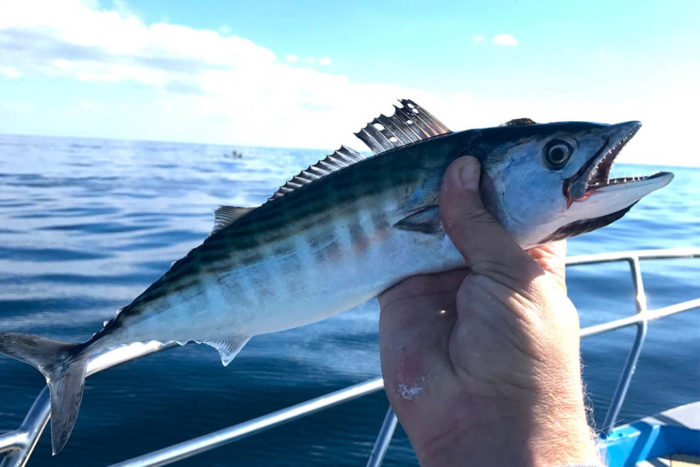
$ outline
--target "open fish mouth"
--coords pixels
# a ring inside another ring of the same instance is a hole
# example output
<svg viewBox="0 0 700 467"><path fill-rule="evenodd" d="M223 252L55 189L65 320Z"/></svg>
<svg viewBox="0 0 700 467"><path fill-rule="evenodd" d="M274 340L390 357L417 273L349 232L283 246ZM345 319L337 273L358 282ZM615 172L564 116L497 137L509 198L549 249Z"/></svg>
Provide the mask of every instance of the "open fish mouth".
<svg viewBox="0 0 700 467"><path fill-rule="evenodd" d="M586 162L577 173L564 182L564 194L567 198L567 210L575 202L585 201L594 194L639 188L642 190L632 190L636 195L638 191L644 193L634 199L629 205L633 204L646 194L664 186L672 180L673 176L670 172L659 172L648 175L639 175L614 178L609 177L615 158L630 139L634 136L642 125L637 120L610 126L611 134L602 148Z"/></svg>
<svg viewBox="0 0 700 467"><path fill-rule="evenodd" d="M540 243L567 238L601 228L621 218L639 200L650 193L667 185L674 178L671 172L658 172L654 174L609 178L615 158L628 141L634 136L641 126L640 122L633 121L609 126L603 130L607 136L604 144L574 175L564 181L563 188L564 195L567 199L566 210L561 217L567 221L553 233Z"/></svg>

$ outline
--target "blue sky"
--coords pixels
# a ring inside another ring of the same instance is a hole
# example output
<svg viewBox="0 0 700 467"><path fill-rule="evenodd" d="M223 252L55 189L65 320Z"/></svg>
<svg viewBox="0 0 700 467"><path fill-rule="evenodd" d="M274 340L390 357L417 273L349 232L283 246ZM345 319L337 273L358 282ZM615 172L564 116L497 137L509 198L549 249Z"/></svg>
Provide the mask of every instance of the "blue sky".
<svg viewBox="0 0 700 467"><path fill-rule="evenodd" d="M694 136L700 97L700 1L469 2L367 1L131 1L29 0L0 3L0 132L227 143L232 144L333 148L343 143L362 148L351 134L380 112L389 112L396 98L412 97L455 130L492 125L523 115L539 121L580 120L611 122L638 119L646 125L620 157L622 161L691 165L700 165L700 156Z"/></svg>

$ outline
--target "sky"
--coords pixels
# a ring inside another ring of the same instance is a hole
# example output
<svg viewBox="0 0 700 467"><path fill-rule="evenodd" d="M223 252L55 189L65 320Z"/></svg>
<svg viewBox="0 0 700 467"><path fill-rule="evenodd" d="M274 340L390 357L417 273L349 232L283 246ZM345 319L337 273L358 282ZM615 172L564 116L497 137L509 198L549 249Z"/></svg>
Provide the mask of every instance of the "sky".
<svg viewBox="0 0 700 467"><path fill-rule="evenodd" d="M478 1L299 1L55 0L0 0L0 133L11 133L333 149L342 144L365 150L352 134L380 113L390 113L398 98L412 98L454 130L493 126L517 117L529 117L539 122L578 120L611 123L640 119L645 126L617 159L624 162L700 166L697 123L700 106L700 4L697 0L657 1Z"/></svg>

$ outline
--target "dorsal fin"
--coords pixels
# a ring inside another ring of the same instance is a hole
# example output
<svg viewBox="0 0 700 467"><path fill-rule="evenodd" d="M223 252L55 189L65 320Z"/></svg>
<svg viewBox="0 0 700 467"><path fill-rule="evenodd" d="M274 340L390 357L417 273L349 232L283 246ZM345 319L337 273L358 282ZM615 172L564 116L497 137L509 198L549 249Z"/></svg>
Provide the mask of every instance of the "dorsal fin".
<svg viewBox="0 0 700 467"><path fill-rule="evenodd" d="M400 100L402 107L395 106L395 113L391 116L380 115L355 135L368 145L375 154L398 147L450 132L448 128L427 111L408 98ZM363 159L362 155L356 151L342 145L338 150L293 177L278 189L267 201L272 201L307 184L311 183L335 171L343 168Z"/></svg>
<svg viewBox="0 0 700 467"><path fill-rule="evenodd" d="M279 198L292 191L302 186L312 182L344 167L351 165L360 160L365 159L362 155L353 149L342 146L330 155L309 167L293 177L278 189L269 199L269 201Z"/></svg>
<svg viewBox="0 0 700 467"><path fill-rule="evenodd" d="M229 206L221 205L214 211L215 221L210 235L215 233L231 224L235 221L256 208L243 207Z"/></svg>
<svg viewBox="0 0 700 467"><path fill-rule="evenodd" d="M502 124L501 126L506 127L518 126L531 125L536 124L536 122L529 118L525 117L521 118L513 119L509 121Z"/></svg>
<svg viewBox="0 0 700 467"><path fill-rule="evenodd" d="M394 148L443 134L450 133L449 129L431 114L411 100L407 99L400 100L402 107L395 106L395 113L389 117L380 115L354 135L359 138L376 154Z"/></svg>

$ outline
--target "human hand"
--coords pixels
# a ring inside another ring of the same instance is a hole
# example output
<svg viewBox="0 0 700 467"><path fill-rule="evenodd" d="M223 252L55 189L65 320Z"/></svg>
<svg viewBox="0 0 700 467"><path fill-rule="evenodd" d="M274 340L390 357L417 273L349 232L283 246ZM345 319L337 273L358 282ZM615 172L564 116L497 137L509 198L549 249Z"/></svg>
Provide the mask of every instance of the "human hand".
<svg viewBox="0 0 700 467"><path fill-rule="evenodd" d="M565 242L558 242L523 251L484 208L478 191L480 168L477 159L463 156L446 170L440 194L440 212L443 225L451 240L466 260L467 268L442 273L410 277L380 295L380 342L382 369L388 398L411 442L422 465L554 465L598 461L591 431L587 425L580 369L578 314L566 294L565 273Z"/></svg>

